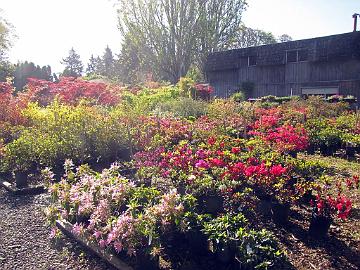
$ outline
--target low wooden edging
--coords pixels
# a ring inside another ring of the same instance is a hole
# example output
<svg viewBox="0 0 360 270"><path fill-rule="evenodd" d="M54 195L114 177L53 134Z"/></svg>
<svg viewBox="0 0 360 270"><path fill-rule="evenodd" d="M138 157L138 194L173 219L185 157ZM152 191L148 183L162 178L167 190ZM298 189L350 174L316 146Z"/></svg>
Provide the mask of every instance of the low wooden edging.
<svg viewBox="0 0 360 270"><path fill-rule="evenodd" d="M66 221L62 220L57 220L56 225L64 234L70 238L74 239L76 241L84 247L89 250L96 254L99 257L117 269L122 270L132 270L134 269L121 260L114 254L110 252L104 250L94 243L86 239L88 235L87 236L86 232L84 236L79 235L75 235L72 231L73 226L72 225L72 224Z"/></svg>
<svg viewBox="0 0 360 270"><path fill-rule="evenodd" d="M15 195L22 195L29 194L33 194L33 195L42 193L46 191L45 187L42 185L35 186L31 187L18 188L14 185L9 182L1 180L0 182L0 186L7 190L9 192Z"/></svg>

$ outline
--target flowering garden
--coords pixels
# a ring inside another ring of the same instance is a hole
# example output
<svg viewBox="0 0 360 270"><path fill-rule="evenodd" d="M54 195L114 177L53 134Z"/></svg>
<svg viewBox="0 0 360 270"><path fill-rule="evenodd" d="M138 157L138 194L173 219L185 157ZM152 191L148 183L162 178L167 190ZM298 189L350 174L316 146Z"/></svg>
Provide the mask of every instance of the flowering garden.
<svg viewBox="0 0 360 270"><path fill-rule="evenodd" d="M35 185L45 185L52 200L44 210L50 227L49 234L56 239L61 234L55 222L60 221L70 224L73 236L82 236L102 250L114 254L135 269L310 269L297 264L293 246L297 246L297 252L307 254L310 265L322 259L312 257L311 252L324 257L323 251L333 252L330 245L338 247L345 234L347 254L359 254L359 197L360 115L344 102L330 103L316 97L305 100L295 97L276 101L270 98L251 103L211 98L212 87L206 84L194 85L183 79L175 86L152 83L136 88L131 88L64 77L59 83L31 79L24 92L15 93L12 85L0 82L0 175L19 189ZM335 261L345 269L357 269L360 265L358 255L344 263L340 257ZM353 164L353 168L339 168L343 161ZM333 264L313 269L337 269ZM314 251L314 242L321 251Z"/></svg>

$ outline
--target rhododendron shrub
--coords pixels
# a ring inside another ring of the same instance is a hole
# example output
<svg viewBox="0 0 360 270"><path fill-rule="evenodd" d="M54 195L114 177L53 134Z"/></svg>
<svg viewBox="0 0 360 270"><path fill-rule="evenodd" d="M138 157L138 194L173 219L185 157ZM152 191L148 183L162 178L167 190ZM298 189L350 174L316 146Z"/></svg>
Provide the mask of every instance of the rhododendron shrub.
<svg viewBox="0 0 360 270"><path fill-rule="evenodd" d="M311 206L313 207L313 211L316 216L324 216L330 218L337 217L341 219L347 219L351 211L352 207L352 200L345 195L345 191L352 192L356 191L359 187L359 175L353 175L353 176L336 182L336 193L331 190L330 179L323 177L320 180L316 185L315 189L317 192L315 199L311 201Z"/></svg>
<svg viewBox="0 0 360 270"><path fill-rule="evenodd" d="M211 85L207 84L196 84L194 88L194 90L192 94L192 97L196 99L209 100L211 95L214 91L214 89Z"/></svg>
<svg viewBox="0 0 360 270"><path fill-rule="evenodd" d="M339 219L344 219L348 218L349 215L352 208L352 204L351 200L343 195L338 195L337 197L333 198L332 196L328 195L324 198L319 194L317 194L315 199L311 202L311 206L313 206L315 214L318 216L322 216L331 217L336 215Z"/></svg>

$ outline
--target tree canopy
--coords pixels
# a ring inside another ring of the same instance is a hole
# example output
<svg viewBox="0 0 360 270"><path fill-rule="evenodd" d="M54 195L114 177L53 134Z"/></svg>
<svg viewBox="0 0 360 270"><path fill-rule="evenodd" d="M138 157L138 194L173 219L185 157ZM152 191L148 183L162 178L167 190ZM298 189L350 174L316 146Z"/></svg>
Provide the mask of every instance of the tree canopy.
<svg viewBox="0 0 360 270"><path fill-rule="evenodd" d="M7 77L11 76L14 68L13 64L12 64L8 61L6 56L9 49L11 48L13 40L15 36L14 33L14 29L12 25L5 18L1 16L1 8L0 10L0 81L5 81Z"/></svg>
<svg viewBox="0 0 360 270"><path fill-rule="evenodd" d="M228 41L233 40L237 29L241 21L241 16L246 6L246 2L242 0L129 0L119 0L119 6L118 13L120 30L129 43L139 51L139 63L146 63L152 67L152 71L155 78L176 82L180 77L185 75L192 64L195 63L201 68L207 55L214 51L226 48L228 45Z"/></svg>
<svg viewBox="0 0 360 270"><path fill-rule="evenodd" d="M275 36L270 32L262 31L264 30L255 29L241 25L238 29L236 35L232 44L231 45L232 48L243 48L257 46L276 43L277 41Z"/></svg>
<svg viewBox="0 0 360 270"><path fill-rule="evenodd" d="M1 8L0 11L0 61L3 61L5 57L6 53L10 48L12 46L12 42L14 37L13 27L6 19L1 16Z"/></svg>

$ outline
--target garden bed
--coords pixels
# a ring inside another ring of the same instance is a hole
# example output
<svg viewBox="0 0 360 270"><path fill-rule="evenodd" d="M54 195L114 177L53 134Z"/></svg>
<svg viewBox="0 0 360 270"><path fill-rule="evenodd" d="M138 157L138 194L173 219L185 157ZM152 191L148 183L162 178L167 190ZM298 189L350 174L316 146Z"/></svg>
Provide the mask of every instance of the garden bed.
<svg viewBox="0 0 360 270"><path fill-rule="evenodd" d="M338 161L332 157L338 150L346 151L346 158L356 157L356 150L360 143L360 128L359 113L350 110L345 104L326 103L315 98L307 100L293 99L279 104L271 102L239 103L229 99L199 100L200 95L191 95L197 89L195 85L185 86L184 79L176 86L167 86L157 89L120 90L104 104L81 100L83 96L71 97L75 89L89 89L91 97L102 96L107 88L98 88L80 80L63 81L48 85L41 81L29 86L30 91L21 99L12 93L9 84L5 88L4 104L11 105L1 123L7 130L0 134L0 171L13 176L17 187L40 183L47 186L50 200L43 204L48 224L52 224L51 235L57 240L61 231L119 268L164 269L272 269L359 269L358 256L359 166L344 160L339 168ZM323 233L322 238L308 232L310 224L322 224ZM4 188L15 193L27 192L27 189L16 190L10 181L3 183ZM304 153L319 150L330 157L304 155ZM32 171L33 182L20 181ZM60 89L65 96L51 96ZM113 263L118 258L127 264ZM123 171L124 166L135 169ZM15 114L12 109L17 109L21 114Z"/></svg>

